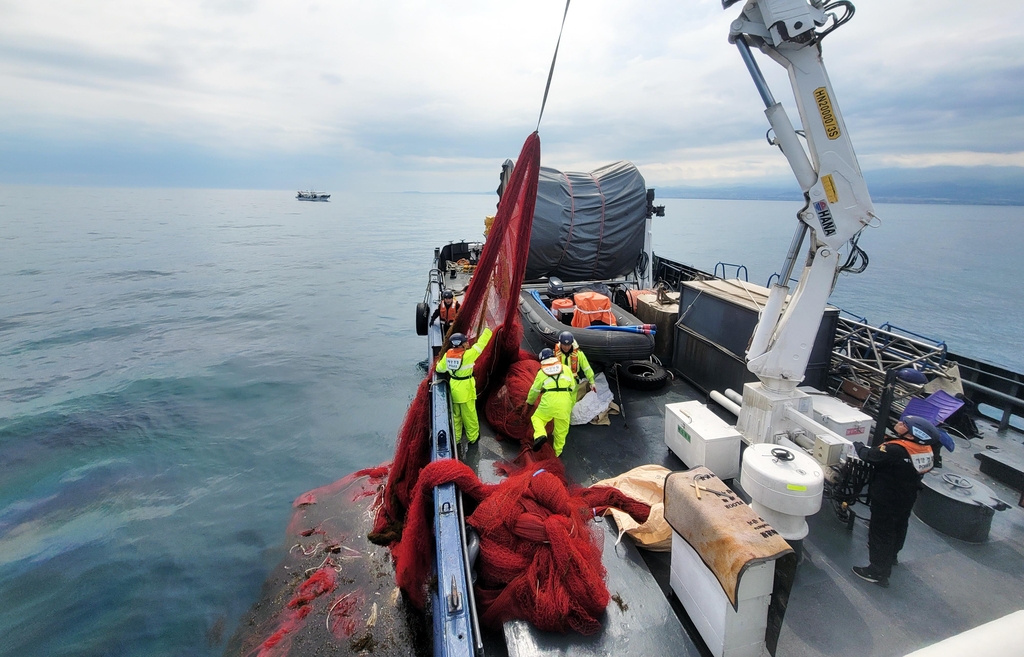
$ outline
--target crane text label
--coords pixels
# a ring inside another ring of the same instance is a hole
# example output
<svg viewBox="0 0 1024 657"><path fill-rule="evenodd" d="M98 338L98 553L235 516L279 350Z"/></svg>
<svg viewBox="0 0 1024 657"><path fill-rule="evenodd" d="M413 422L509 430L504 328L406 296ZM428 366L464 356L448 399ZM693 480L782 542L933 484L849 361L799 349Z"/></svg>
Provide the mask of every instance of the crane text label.
<svg viewBox="0 0 1024 657"><path fill-rule="evenodd" d="M818 106L819 111L826 134L829 140L834 140L839 138L841 134L832 106L827 90L823 86L816 89L813 94Z"/></svg>

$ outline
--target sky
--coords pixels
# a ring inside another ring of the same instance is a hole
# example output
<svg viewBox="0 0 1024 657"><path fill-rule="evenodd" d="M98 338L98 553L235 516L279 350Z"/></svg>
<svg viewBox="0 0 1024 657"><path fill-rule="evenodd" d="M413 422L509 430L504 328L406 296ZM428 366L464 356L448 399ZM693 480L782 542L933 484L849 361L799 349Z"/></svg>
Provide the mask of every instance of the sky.
<svg viewBox="0 0 1024 657"><path fill-rule="evenodd" d="M516 154L534 127L565 4L557 0L455 0L309 3L254 0L0 0L0 183L442 192L479 192L494 189L501 161ZM623 158L636 163L650 186L796 184L780 151L766 144L763 105L727 32L741 5L723 11L719 0L577 0L570 8L540 133L544 165L580 172ZM994 170L1024 181L1024 56L1019 37L1024 3L1008 0L974 3L961 0L858 0L855 18L825 39L822 50L838 103L864 171L903 170L925 177ZM757 54L775 95L799 124L785 69Z"/></svg>

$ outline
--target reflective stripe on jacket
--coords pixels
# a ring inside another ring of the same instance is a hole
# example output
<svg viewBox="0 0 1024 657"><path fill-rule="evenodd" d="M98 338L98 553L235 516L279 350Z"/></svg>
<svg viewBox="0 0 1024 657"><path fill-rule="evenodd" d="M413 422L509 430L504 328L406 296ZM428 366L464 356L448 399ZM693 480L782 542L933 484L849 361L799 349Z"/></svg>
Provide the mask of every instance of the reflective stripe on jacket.
<svg viewBox="0 0 1024 657"><path fill-rule="evenodd" d="M583 351L579 348L578 344L574 341L572 350L567 354L558 347L557 354L564 367L570 370L574 378L578 378L581 369L584 375L592 384L594 381L594 373Z"/></svg>
<svg viewBox="0 0 1024 657"><path fill-rule="evenodd" d="M474 364L489 342L492 336L492 332L489 328L485 328L479 338L473 346L463 352L461 356L461 367L456 371L450 373L447 364L448 350L440 357L434 370L439 373L449 372L451 378L449 384L453 403L467 403L473 401L477 398L476 386L474 378Z"/></svg>
<svg viewBox="0 0 1024 657"><path fill-rule="evenodd" d="M568 369L563 367L562 371L556 376L550 376L542 371L538 372L527 396L526 403L532 405L542 392L551 394L544 394L541 399L541 406L548 407L561 406L563 397L568 403L568 409L571 410L572 404L575 400L575 390L576 382Z"/></svg>

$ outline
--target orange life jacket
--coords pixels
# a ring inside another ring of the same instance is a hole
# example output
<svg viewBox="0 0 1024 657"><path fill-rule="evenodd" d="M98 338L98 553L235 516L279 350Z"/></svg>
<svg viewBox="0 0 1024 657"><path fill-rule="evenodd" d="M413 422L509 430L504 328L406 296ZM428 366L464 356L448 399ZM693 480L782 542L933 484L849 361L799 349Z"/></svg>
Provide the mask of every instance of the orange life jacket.
<svg viewBox="0 0 1024 657"><path fill-rule="evenodd" d="M463 348L450 348L445 354L446 363L450 376L461 381L471 377L459 377L455 375L462 366L463 356L466 350Z"/></svg>
<svg viewBox="0 0 1024 657"><path fill-rule="evenodd" d="M919 474L924 474L928 472L933 468L934 462L934 455L932 447L904 439L895 439L886 442L886 444L897 444L904 448L908 454L910 463L915 467Z"/></svg>
<svg viewBox="0 0 1024 657"><path fill-rule="evenodd" d="M439 316L442 321L450 323L455 320L461 304L454 300L450 307L448 306L442 301L439 307Z"/></svg>

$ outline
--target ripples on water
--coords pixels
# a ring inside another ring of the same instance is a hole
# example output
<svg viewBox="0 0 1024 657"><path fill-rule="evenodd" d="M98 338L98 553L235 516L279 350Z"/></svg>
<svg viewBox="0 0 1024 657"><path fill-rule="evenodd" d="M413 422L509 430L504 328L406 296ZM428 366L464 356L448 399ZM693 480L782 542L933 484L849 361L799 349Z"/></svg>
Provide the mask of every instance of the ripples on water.
<svg viewBox="0 0 1024 657"><path fill-rule="evenodd" d="M338 195L328 204L297 203L288 192L75 189L0 187L0 610L0 655L118 655L219 654L242 612L256 600L265 575L283 554L282 536L295 496L356 469L389 459L397 429L421 375L415 364L425 352L412 321L435 245L480 236L483 215L494 211L492 195ZM1017 353L1000 361L1004 341L1020 344L1019 296L1013 284L1011 249L1021 241L1021 208L882 206L892 222L860 242L874 258L866 275L841 281L835 297L843 307L948 339L954 349L1023 369ZM718 260L747 263L754 281L761 282L780 265L793 227L793 203L683 201L668 199L668 217L656 220L655 247L660 253L710 270ZM915 243L908 261L897 260L895 244ZM948 310L923 324L921 307Z"/></svg>

